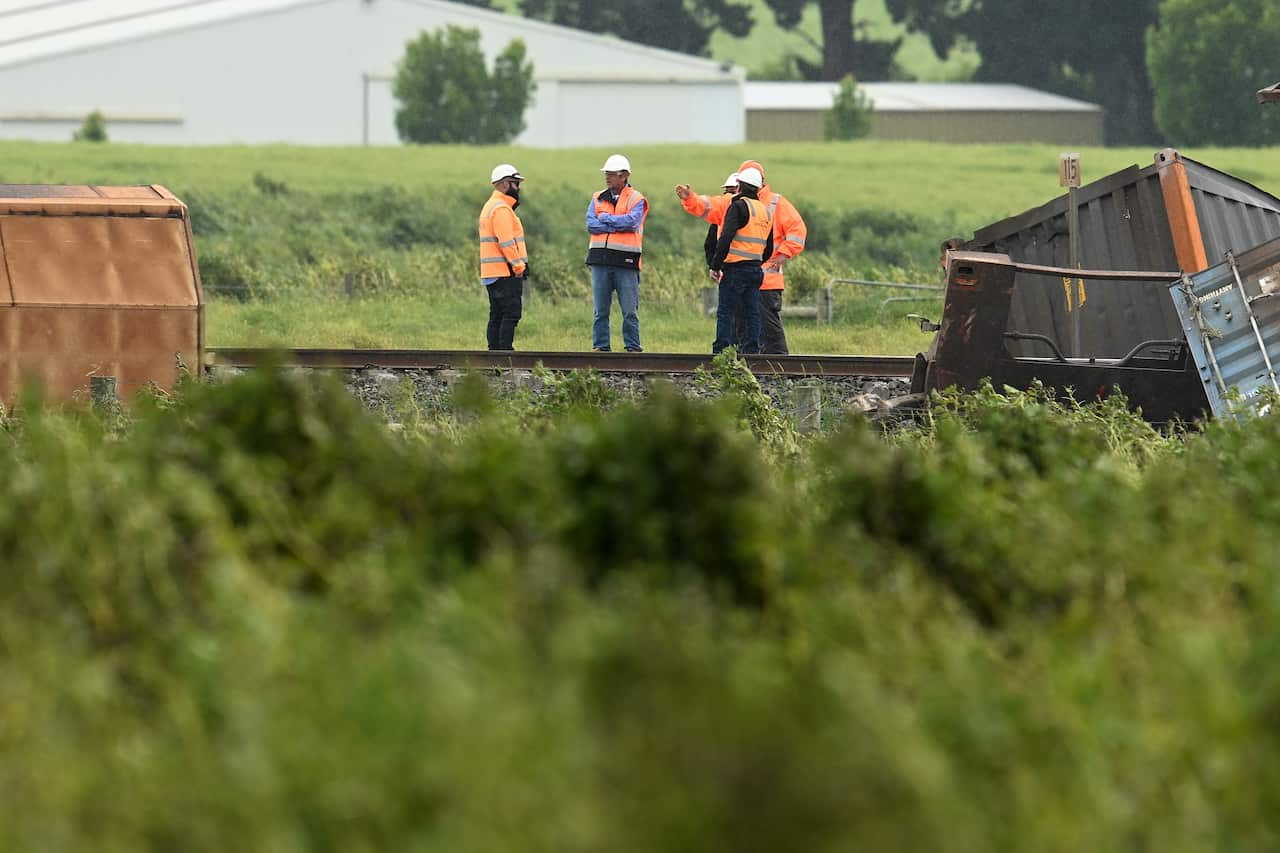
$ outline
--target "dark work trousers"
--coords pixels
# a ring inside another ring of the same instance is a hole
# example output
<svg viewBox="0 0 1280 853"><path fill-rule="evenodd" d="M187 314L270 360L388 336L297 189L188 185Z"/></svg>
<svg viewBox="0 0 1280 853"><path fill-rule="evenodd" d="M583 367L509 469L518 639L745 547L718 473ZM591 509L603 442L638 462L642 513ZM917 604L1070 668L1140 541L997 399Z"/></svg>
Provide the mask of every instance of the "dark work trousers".
<svg viewBox="0 0 1280 853"><path fill-rule="evenodd" d="M487 287L490 308L487 329L487 342L489 350L512 350L515 331L522 315L523 279L513 276L498 279Z"/></svg>
<svg viewBox="0 0 1280 853"><path fill-rule="evenodd" d="M784 290L760 290L760 335L758 343L760 353L785 355L790 353L782 324L781 313ZM746 338L746 322L745 313L740 309L737 315L735 327L739 339Z"/></svg>
<svg viewBox="0 0 1280 853"><path fill-rule="evenodd" d="M719 284L716 330L716 338L712 348L712 353L718 353L729 346L736 346L739 353L757 353L760 329L759 288L763 280L763 273L758 263L743 262L724 265L722 278ZM735 318L741 305L745 320L745 334L740 339L735 326Z"/></svg>

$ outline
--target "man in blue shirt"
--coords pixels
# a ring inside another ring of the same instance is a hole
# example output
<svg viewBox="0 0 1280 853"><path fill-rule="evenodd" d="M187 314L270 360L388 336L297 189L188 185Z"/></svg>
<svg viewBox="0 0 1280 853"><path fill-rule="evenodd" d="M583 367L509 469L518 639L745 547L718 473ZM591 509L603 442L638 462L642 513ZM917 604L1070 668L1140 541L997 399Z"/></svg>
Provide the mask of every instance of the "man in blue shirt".
<svg viewBox="0 0 1280 853"><path fill-rule="evenodd" d="M586 213L586 226L591 238L586 263L591 268L594 315L591 344L594 351L610 352L610 311L615 291L623 317L622 328L624 346L628 352L641 352L638 301L644 221L647 215L647 201L629 185L630 165L626 156L615 154L608 158L601 170L606 180L606 189L591 196Z"/></svg>

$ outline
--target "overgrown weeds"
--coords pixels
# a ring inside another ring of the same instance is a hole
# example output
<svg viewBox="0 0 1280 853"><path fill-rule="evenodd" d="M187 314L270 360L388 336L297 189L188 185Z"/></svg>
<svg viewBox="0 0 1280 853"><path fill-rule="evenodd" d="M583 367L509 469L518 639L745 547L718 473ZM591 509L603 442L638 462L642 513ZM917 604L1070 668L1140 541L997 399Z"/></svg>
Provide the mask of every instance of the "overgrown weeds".
<svg viewBox="0 0 1280 853"><path fill-rule="evenodd" d="M706 391L725 401L732 408L740 424L748 428L758 441L772 452L784 455L793 454L799 449L794 425L789 417L774 405L745 361L737 357L736 347L729 347L713 359L710 369L699 367L696 374L697 382Z"/></svg>
<svg viewBox="0 0 1280 853"><path fill-rule="evenodd" d="M0 692L0 847L85 849L780 850L1271 849L1280 833L1276 795L1280 683L1270 674L1280 629L1274 573L1280 529L1280 418L1267 417L1168 435L1151 431L1118 403L1057 404L1048 393L944 395L922 428L888 438L857 419L803 444L758 407L757 390L728 355L705 378L738 398L729 404L684 400L657 388L643 400L608 400L589 374L512 407L460 382L466 418L445 422L401 399L396 432L337 387L267 370L134 403L114 425L78 408L57 414L28 405L5 421L0 450Z"/></svg>

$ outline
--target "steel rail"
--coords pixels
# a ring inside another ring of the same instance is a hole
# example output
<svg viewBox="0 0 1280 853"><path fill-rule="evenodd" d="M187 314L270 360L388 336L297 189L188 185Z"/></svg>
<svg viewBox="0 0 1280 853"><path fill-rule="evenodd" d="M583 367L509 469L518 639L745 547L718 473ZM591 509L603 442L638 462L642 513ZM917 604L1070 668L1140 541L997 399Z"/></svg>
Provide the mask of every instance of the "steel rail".
<svg viewBox="0 0 1280 853"><path fill-rule="evenodd" d="M282 366L355 370L369 368L434 370L439 369L531 369L540 365L551 370L587 370L644 374L691 373L700 367L710 367L712 356L705 354L655 353L513 352L392 349L268 349L219 347L206 349L206 364L242 368L274 363ZM906 356L794 355L747 355L745 360L755 374L787 376L859 376L910 377L915 359Z"/></svg>

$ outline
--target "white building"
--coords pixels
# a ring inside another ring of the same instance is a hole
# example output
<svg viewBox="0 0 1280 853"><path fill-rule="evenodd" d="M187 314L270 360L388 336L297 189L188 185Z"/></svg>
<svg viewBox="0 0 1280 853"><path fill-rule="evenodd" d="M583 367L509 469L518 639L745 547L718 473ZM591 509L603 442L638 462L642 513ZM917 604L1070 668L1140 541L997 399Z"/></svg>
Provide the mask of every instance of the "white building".
<svg viewBox="0 0 1280 853"><path fill-rule="evenodd" d="M490 59L516 37L524 40L539 83L519 144L548 147L679 142L735 143L744 140L743 73L711 61L442 0L0 0L0 138L65 141L93 109L103 111L111 140L179 144L280 142L335 145L396 144L391 77L407 42L422 32L451 24L480 29L484 51Z"/></svg>

